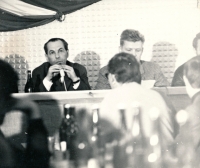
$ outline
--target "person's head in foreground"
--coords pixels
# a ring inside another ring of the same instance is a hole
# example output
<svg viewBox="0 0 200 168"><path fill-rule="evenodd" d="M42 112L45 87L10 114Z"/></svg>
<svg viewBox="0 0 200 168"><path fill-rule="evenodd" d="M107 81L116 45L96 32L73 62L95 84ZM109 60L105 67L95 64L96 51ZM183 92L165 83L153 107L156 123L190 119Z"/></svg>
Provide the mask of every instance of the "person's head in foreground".
<svg viewBox="0 0 200 168"><path fill-rule="evenodd" d="M48 160L50 155L49 154L47 143L47 133L46 129L43 125L41 118L40 112L38 106L34 102L21 98L16 98L12 97L12 93L14 93L16 88L18 84L18 76L17 74L10 64L0 59L0 126L3 123L6 113L13 111L20 111L25 114L28 118L30 122L28 129L27 146L25 151L23 151L19 148L14 145L19 143L15 143L11 144L3 134L0 129L0 167L7 167L11 168L18 167L31 167L29 166L36 167L40 166L43 167L47 167L49 162ZM39 129L35 128L38 124ZM25 159L27 161L24 161L24 157ZM35 121L35 125L33 125Z"/></svg>
<svg viewBox="0 0 200 168"><path fill-rule="evenodd" d="M196 55L200 55L200 33L196 34L196 36L193 40L193 46L195 50L196 54Z"/></svg>
<svg viewBox="0 0 200 168"><path fill-rule="evenodd" d="M0 125L2 124L6 113L12 110L21 110L27 114L30 118L38 118L40 117L40 113L38 108L36 104L30 101L26 100L17 99L12 97L11 94L14 93L15 93L15 89L18 85L18 75L17 73L10 64L2 60L0 60Z"/></svg>
<svg viewBox="0 0 200 168"><path fill-rule="evenodd" d="M134 55L138 62L140 62L141 56L143 52L143 45L145 40L143 35L138 31L133 29L128 29L124 30L121 34L120 39L120 48L119 48L121 52L124 52Z"/></svg>
<svg viewBox="0 0 200 168"><path fill-rule="evenodd" d="M197 57L194 57L187 62L184 67L184 76L183 76L185 84L186 84L186 89L189 96L192 97L198 92L200 91L200 56L195 56Z"/></svg>
<svg viewBox="0 0 200 168"><path fill-rule="evenodd" d="M134 56L128 53L126 53L122 52L117 54L113 57L112 57L108 64L108 80L110 84L112 89L122 85L122 84L132 82L141 83L141 75L138 62Z"/></svg>

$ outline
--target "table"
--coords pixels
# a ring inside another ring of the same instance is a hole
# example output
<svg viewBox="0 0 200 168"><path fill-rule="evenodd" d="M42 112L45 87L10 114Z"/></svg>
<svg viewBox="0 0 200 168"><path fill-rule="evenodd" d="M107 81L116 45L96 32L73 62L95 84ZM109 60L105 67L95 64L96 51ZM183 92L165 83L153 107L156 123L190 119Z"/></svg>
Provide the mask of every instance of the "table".
<svg viewBox="0 0 200 168"><path fill-rule="evenodd" d="M76 107L76 113L82 110L86 110L88 112L92 112L92 105L101 103L105 95L109 93L110 90L89 90L87 91L79 91L57 92L51 92L29 93L19 93L11 95L17 98L23 98L31 100L37 102L40 108L44 122L48 130L50 136L54 134L54 133L59 127L61 120L63 116L63 105L67 103ZM25 133L26 124L27 126L26 120L26 116L25 116L19 112L15 111L10 113L6 116L5 121L1 128L5 135L6 136L12 136L21 132ZM166 94L169 98L177 111L185 108L191 102L186 92L185 87L164 87L160 88L156 87L153 89Z"/></svg>

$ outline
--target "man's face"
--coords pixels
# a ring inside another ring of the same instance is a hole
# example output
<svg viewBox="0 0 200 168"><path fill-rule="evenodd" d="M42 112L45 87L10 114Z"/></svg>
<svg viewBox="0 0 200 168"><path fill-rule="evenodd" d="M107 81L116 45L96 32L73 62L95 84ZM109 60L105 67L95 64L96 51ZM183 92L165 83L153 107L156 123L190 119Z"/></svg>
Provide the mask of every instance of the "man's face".
<svg viewBox="0 0 200 168"><path fill-rule="evenodd" d="M138 62L140 61L143 50L143 43L140 41L133 42L131 41L124 41L124 44L121 46L120 47L121 52L123 52L131 54L135 56Z"/></svg>
<svg viewBox="0 0 200 168"><path fill-rule="evenodd" d="M50 42L47 44L48 54L47 52L46 56L48 60L51 65L58 64L66 64L66 63L68 56L68 51L66 50L62 41L59 40L54 42Z"/></svg>
<svg viewBox="0 0 200 168"><path fill-rule="evenodd" d="M199 55L200 55L200 39L198 39L197 42L196 54Z"/></svg>

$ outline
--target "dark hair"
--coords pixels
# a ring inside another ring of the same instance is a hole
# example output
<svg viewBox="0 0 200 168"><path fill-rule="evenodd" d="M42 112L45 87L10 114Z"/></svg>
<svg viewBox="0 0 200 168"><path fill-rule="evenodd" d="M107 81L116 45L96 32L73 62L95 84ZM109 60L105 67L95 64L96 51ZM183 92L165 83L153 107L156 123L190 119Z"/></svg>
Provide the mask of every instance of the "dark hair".
<svg viewBox="0 0 200 168"><path fill-rule="evenodd" d="M64 39L60 38L52 38L48 40L44 45L44 49L46 54L48 54L48 50L47 46L49 42L51 42L60 41L58 40L62 41L64 46L65 50L68 50L68 44Z"/></svg>
<svg viewBox="0 0 200 168"><path fill-rule="evenodd" d="M138 31L133 29L127 29L125 30L121 33L120 41L120 45L123 46L124 42L125 41L129 41L134 42L141 41L143 44L145 40L143 35Z"/></svg>
<svg viewBox="0 0 200 168"><path fill-rule="evenodd" d="M200 40L200 33L196 34L196 36L193 40L193 46L196 50L197 48L197 41Z"/></svg>
<svg viewBox="0 0 200 168"><path fill-rule="evenodd" d="M195 56L197 57L194 57L185 63L184 68L184 74L187 78L189 82L193 88L200 88L200 56Z"/></svg>
<svg viewBox="0 0 200 168"><path fill-rule="evenodd" d="M8 63L0 59L0 98L1 100L3 96L4 99L9 98L11 93L15 93L16 91L17 86L18 88L18 75L17 73L12 66Z"/></svg>
<svg viewBox="0 0 200 168"><path fill-rule="evenodd" d="M117 82L122 83L132 82L136 82L140 84L141 82L141 75L140 71L139 64L136 59L133 55L126 53L122 52L117 54L112 58L111 59L108 64L108 72L115 75Z"/></svg>

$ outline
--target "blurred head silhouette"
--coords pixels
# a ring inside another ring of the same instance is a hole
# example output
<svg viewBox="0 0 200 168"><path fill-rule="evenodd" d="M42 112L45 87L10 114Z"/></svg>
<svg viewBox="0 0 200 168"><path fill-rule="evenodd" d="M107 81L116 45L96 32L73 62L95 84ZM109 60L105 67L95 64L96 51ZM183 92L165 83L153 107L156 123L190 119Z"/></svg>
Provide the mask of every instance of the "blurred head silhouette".
<svg viewBox="0 0 200 168"><path fill-rule="evenodd" d="M16 88L18 85L18 76L17 74L10 64L2 60L0 60L0 124L2 124L2 121L5 115L5 114L9 108L9 104L8 102L12 99L11 96L12 93L15 93L16 89Z"/></svg>
<svg viewBox="0 0 200 168"><path fill-rule="evenodd" d="M111 86L111 88L114 88L124 83L135 82L140 84L141 82L141 76L140 71L139 64L134 56L128 53L127 53L122 52L117 54L112 58L111 59L108 64L108 72L109 72L108 76L108 80Z"/></svg>

